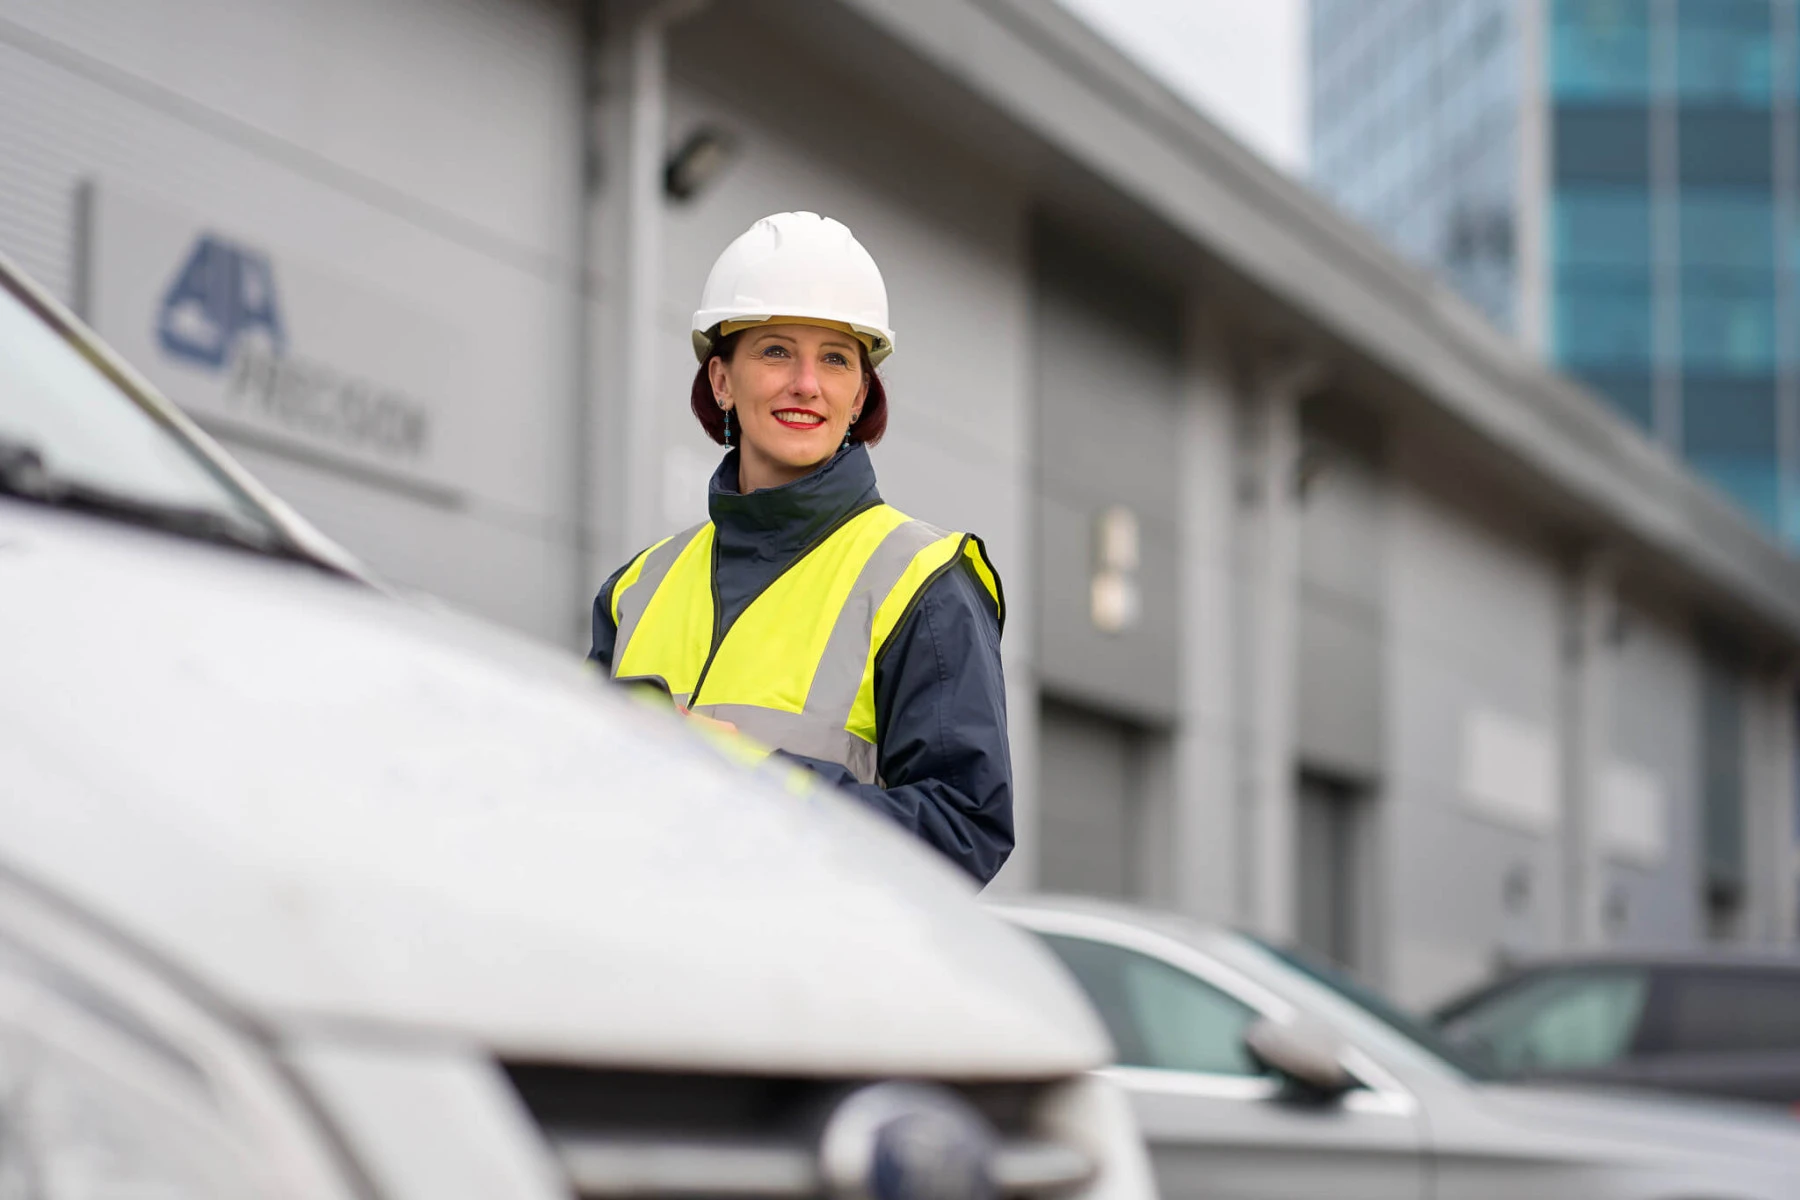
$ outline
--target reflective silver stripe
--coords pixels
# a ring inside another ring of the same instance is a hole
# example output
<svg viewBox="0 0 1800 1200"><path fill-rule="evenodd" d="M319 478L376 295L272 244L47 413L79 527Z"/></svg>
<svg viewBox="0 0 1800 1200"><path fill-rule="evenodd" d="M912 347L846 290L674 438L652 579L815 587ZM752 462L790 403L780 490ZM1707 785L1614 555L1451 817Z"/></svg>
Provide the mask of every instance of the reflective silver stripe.
<svg viewBox="0 0 1800 1200"><path fill-rule="evenodd" d="M744 734L770 747L813 758L843 764L860 783L873 784L878 782L877 747L846 730L841 719L833 725L831 719L811 713L792 713L760 706L728 704L712 705L702 704L694 708L694 712L731 722Z"/></svg>
<svg viewBox="0 0 1800 1200"><path fill-rule="evenodd" d="M891 531L865 562L838 615L815 671L803 714L747 705L699 705L694 711L732 722L745 734L776 749L844 765L861 784L879 783L878 747L847 730L867 664L876 613L921 551L950 534L923 522L909 519Z"/></svg>
<svg viewBox="0 0 1800 1200"><path fill-rule="evenodd" d="M679 555L708 524L704 522L672 537L649 552L637 579L618 599L619 621L612 658L614 675L623 658L625 648L638 627L651 599L664 581Z"/></svg>
<svg viewBox="0 0 1800 1200"><path fill-rule="evenodd" d="M868 660L876 614L919 552L950 534L921 521L910 520L892 529L865 563L834 624L807 695L806 710L842 730L847 729Z"/></svg>

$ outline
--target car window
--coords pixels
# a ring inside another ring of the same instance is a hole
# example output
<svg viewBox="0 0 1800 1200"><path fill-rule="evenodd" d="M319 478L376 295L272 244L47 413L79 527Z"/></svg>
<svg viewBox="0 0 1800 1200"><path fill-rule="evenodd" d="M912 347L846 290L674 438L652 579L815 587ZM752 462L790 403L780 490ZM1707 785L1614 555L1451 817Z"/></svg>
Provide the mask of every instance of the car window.
<svg viewBox="0 0 1800 1200"><path fill-rule="evenodd" d="M1260 953L1283 967L1328 990L1392 1032L1397 1034L1453 1072L1472 1079L1489 1079L1493 1074L1483 1062L1466 1053L1438 1030L1398 1007L1379 993L1342 970L1301 948L1280 946L1240 930L1238 936Z"/></svg>
<svg viewBox="0 0 1800 1200"><path fill-rule="evenodd" d="M1109 944L1082 938L1044 934L1043 939L1064 962L1087 993L1114 1040L1120 1065L1238 1076L1263 1075L1244 1047L1244 1034L1259 1015L1254 1009L1194 976L1156 958Z"/></svg>
<svg viewBox="0 0 1800 1200"><path fill-rule="evenodd" d="M1635 968L1541 975L1499 992L1461 1013L1444 1027L1451 1040L1482 1057L1503 1075L1541 1069L1573 1069L1599 1067L1615 1062L1629 1051L1643 1015L1648 989L1647 974Z"/></svg>
<svg viewBox="0 0 1800 1200"><path fill-rule="evenodd" d="M1800 1050L1800 977L1748 972L1710 973L1678 972L1667 980L1667 1049L1679 1053L1697 1053L1772 1050Z"/></svg>

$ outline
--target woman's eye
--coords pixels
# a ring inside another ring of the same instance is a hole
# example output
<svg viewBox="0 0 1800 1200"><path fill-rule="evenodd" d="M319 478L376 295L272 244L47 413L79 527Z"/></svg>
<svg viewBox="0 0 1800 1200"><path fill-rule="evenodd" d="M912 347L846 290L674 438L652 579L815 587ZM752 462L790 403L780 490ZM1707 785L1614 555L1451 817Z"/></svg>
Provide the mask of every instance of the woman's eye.
<svg viewBox="0 0 1800 1200"><path fill-rule="evenodd" d="M787 351L785 347L778 345L772 345L764 349L762 353L764 357L787 357Z"/></svg>
<svg viewBox="0 0 1800 1200"><path fill-rule="evenodd" d="M826 359L827 363L836 366L847 366L848 362L847 357L840 353L832 352L827 354Z"/></svg>

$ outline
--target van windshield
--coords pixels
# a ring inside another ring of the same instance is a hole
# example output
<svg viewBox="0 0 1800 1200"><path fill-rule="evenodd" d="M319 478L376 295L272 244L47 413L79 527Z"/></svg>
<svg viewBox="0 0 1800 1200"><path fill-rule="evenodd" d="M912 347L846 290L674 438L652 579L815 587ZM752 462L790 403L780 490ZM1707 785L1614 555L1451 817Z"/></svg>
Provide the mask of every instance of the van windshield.
<svg viewBox="0 0 1800 1200"><path fill-rule="evenodd" d="M0 262L0 494L284 555L295 553L274 517L218 468L131 385L86 338L16 280Z"/></svg>

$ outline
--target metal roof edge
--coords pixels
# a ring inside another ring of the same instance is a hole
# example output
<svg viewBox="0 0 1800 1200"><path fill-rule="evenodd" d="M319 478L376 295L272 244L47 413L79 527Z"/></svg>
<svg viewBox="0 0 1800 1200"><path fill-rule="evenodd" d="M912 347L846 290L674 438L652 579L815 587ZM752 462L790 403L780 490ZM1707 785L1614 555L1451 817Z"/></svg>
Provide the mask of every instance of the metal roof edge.
<svg viewBox="0 0 1800 1200"><path fill-rule="evenodd" d="M1023 126L1146 208L1370 364L1412 386L1431 403L1531 474L1594 513L1612 535L1662 558L1721 600L1746 607L1783 639L1782 654L1800 653L1800 563L1750 519L1576 383L1536 361L1426 272L1408 264L1324 200L1247 149L1051 0L840 0Z"/></svg>

